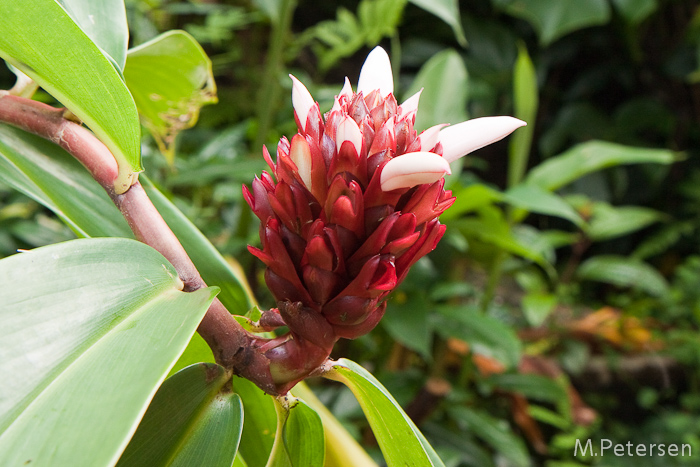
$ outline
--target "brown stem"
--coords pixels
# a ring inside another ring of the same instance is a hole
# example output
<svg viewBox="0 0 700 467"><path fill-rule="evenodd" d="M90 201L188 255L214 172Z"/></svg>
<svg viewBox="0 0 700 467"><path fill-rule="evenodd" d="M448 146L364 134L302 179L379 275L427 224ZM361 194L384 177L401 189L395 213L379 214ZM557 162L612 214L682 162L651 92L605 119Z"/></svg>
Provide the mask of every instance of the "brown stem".
<svg viewBox="0 0 700 467"><path fill-rule="evenodd" d="M138 180L125 193L117 195L113 188L118 172L117 163L109 150L90 131L78 124L64 118L64 111L35 101L0 91L0 122L7 123L58 144L83 164L95 179L107 192L127 221L137 239L156 249L173 265L184 284L184 291L190 292L207 286L198 271L175 235L150 200ZM265 339L244 330L219 300L215 298L197 330L211 348L218 363L253 382L266 392L273 394L285 393L297 382L310 374L327 359L330 349L322 349L296 336L287 336L275 339Z"/></svg>

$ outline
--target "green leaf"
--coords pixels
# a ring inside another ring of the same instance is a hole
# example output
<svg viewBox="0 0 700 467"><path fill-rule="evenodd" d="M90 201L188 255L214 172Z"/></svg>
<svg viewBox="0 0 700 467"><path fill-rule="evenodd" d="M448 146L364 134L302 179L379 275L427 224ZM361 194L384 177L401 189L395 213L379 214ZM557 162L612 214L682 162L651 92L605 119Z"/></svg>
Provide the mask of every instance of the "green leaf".
<svg viewBox="0 0 700 467"><path fill-rule="evenodd" d="M666 296L669 292L669 287L667 282L659 272L648 264L634 258L612 255L601 255L590 258L580 265L577 271L577 277L581 280L589 280L607 283L620 287L628 287L644 291L655 296Z"/></svg>
<svg viewBox="0 0 700 467"><path fill-rule="evenodd" d="M231 467L237 452L243 424L243 407L239 396L224 388L229 378L224 368L215 364L200 363L187 367L166 380L155 395L134 436L118 462L117 467L136 466L180 466L185 467L197 465L216 467Z"/></svg>
<svg viewBox="0 0 700 467"><path fill-rule="evenodd" d="M516 392L521 394L530 399L557 404L566 401L567 397L567 393L564 387L556 380L539 375L531 374L521 374L517 373L513 374L504 373L491 376L490 381L497 387L502 390L509 392Z"/></svg>
<svg viewBox="0 0 700 467"><path fill-rule="evenodd" d="M354 467L378 467L372 459L353 437L349 434L347 430L316 396L312 390L303 381L294 387L292 391L295 396L300 398L321 417L326 443L325 465L329 467L339 467L352 465Z"/></svg>
<svg viewBox="0 0 700 467"><path fill-rule="evenodd" d="M57 0L83 31L101 50L110 56L118 66L120 70L124 69L128 45L129 33L127 22L124 0Z"/></svg>
<svg viewBox="0 0 700 467"><path fill-rule="evenodd" d="M465 407L456 406L452 408L451 413L453 417L464 424L469 431L491 446L494 450L502 455L510 461L510 465L517 467L527 467L531 466L529 454L522 440L513 433L505 421L493 417L484 412L469 409Z"/></svg>
<svg viewBox="0 0 700 467"><path fill-rule="evenodd" d="M208 344L204 340L199 333L195 333L190 340L187 346L175 364L171 369L168 375L170 377L187 367L199 363L214 363L215 359L212 351Z"/></svg>
<svg viewBox="0 0 700 467"><path fill-rule="evenodd" d="M26 0L19 2L12 0L0 0L0 29L4 32L0 37L0 57L29 76L82 120L110 150L119 164L119 175L115 183L116 193L123 193L131 185L136 172L142 171L140 157L140 128L137 111L132 97L117 71L110 61L71 18L61 6L53 0Z"/></svg>
<svg viewBox="0 0 700 467"><path fill-rule="evenodd" d="M476 183L463 188L457 188L453 190L453 195L456 199L453 205L441 216L441 220L445 222L458 217L463 214L471 212L480 208L502 200L504 195L497 190L486 185Z"/></svg>
<svg viewBox="0 0 700 467"><path fill-rule="evenodd" d="M104 191L75 159L56 145L38 137L5 125L0 125L0 180L37 201L53 211L80 236L89 237L113 236L131 238L133 234L121 214ZM183 245L207 283L221 286L220 300L230 311L244 314L254 302L243 273L238 268L234 260L227 261L181 211L180 211L142 175L140 180L152 201Z"/></svg>
<svg viewBox="0 0 700 467"><path fill-rule="evenodd" d="M536 71L524 44L518 44L518 56L515 64L513 80L514 116L526 122L527 126L518 130L510 139L509 147L508 186L512 187L521 181L527 168L536 119L538 104L538 89Z"/></svg>
<svg viewBox="0 0 700 467"><path fill-rule="evenodd" d="M557 303L557 297L553 294L541 292L532 292L525 295L522 300L523 312L530 326L537 327L541 325L544 322L554 309Z"/></svg>
<svg viewBox="0 0 700 467"><path fill-rule="evenodd" d="M542 46L549 45L557 39L576 30L588 27L608 23L610 16L610 8L607 0L588 0L584 1L570 0L553 1L549 0L493 0L493 4L511 15L528 21L538 33Z"/></svg>
<svg viewBox="0 0 700 467"><path fill-rule="evenodd" d="M440 18L451 27L459 44L464 47L468 45L462 26L459 8L459 4L457 0L409 0L410 2Z"/></svg>
<svg viewBox="0 0 700 467"><path fill-rule="evenodd" d="M531 170L526 179L527 183L539 186L550 191L556 190L587 174L606 168L622 165L644 163L671 164L679 159L679 154L668 150L632 147L601 141L591 141L574 146L569 150L557 156L548 159Z"/></svg>
<svg viewBox="0 0 700 467"><path fill-rule="evenodd" d="M56 145L41 138L6 125L0 125L0 180L50 209L80 236L89 237L112 236L133 237L130 228L101 186L97 184L79 162Z"/></svg>
<svg viewBox="0 0 700 467"><path fill-rule="evenodd" d="M277 419L273 399L248 380L234 376L232 380L233 390L240 396L243 403L245 413L243 431L239 451L249 467L265 467L275 439Z"/></svg>
<svg viewBox="0 0 700 467"><path fill-rule="evenodd" d="M593 204L592 215L589 226L586 232L588 237L595 241L601 241L619 237L635 232L663 219L663 214L655 210L643 207L635 206L627 206L615 207L603 202L598 202Z"/></svg>
<svg viewBox="0 0 700 467"><path fill-rule="evenodd" d="M311 467L324 465L325 452L324 439L324 429L319 415L302 400L298 400L296 404L290 408L289 415L284 427L283 439L292 466L307 466Z"/></svg>
<svg viewBox="0 0 700 467"><path fill-rule="evenodd" d="M387 312L380 322L391 336L407 348L417 352L427 360L431 360L432 332L428 322L429 305L424 293L409 294L403 300L398 300L396 293Z"/></svg>
<svg viewBox="0 0 700 467"><path fill-rule="evenodd" d="M10 376L2 381L0 408L0 465L76 466L113 465L145 412L150 400L191 337L215 295L215 288L204 289L191 293L181 293L182 283L171 265L157 252L147 245L127 239L80 239L19 254L0 261L0 280L5 285L0 291L2 329L0 333L0 373Z"/></svg>
<svg viewBox="0 0 700 467"><path fill-rule="evenodd" d="M452 337L468 342L471 346L473 351L480 354L495 358L511 369L519 364L522 351L521 343L513 329L497 319L482 313L477 308L466 306L450 306L437 307L438 314L434 315L436 331L445 338Z"/></svg>
<svg viewBox="0 0 700 467"><path fill-rule="evenodd" d="M460 123L468 118L466 110L468 95L468 75L464 62L459 54L450 48L435 55L423 65L405 95L410 96L423 89L420 100L420 110L416 117L415 128L419 131L438 124L447 123Z"/></svg>
<svg viewBox="0 0 700 467"><path fill-rule="evenodd" d="M631 24L636 25L640 23L654 12L658 7L658 0L611 0L614 6L625 20Z"/></svg>
<svg viewBox="0 0 700 467"><path fill-rule="evenodd" d="M478 217L469 217L452 221L449 225L457 229L469 239L470 243L475 240L507 252L523 257L536 263L540 266L552 277L556 277L556 271L543 255L539 245L530 245L519 240L510 224L505 218L501 209L493 206L484 206L477 209Z"/></svg>
<svg viewBox="0 0 700 467"><path fill-rule="evenodd" d="M347 359L340 359L332 365L331 369L322 376L326 378L341 382L350 388L360 404L368 420L386 461L389 467L398 466L445 466L422 434L396 401L377 379L359 365Z"/></svg>
<svg viewBox="0 0 700 467"><path fill-rule="evenodd" d="M579 226L583 226L584 222L577 212L559 196L535 185L520 184L513 187L504 193L504 200L513 205L524 209L531 212L560 217L568 220Z"/></svg>
<svg viewBox="0 0 700 467"><path fill-rule="evenodd" d="M197 41L186 32L177 30L164 33L144 44L129 50L124 73L126 83L133 96L142 122L154 137L161 151L171 163L173 162L176 136L183 130L192 127L197 121L200 109L204 105L217 102L216 91L211 61Z"/></svg>
<svg viewBox="0 0 700 467"><path fill-rule="evenodd" d="M303 401L285 396L285 402L277 400L275 405L278 419L277 432L271 455L266 467L294 467L299 466L320 467L324 466L325 450L324 428L319 415Z"/></svg>

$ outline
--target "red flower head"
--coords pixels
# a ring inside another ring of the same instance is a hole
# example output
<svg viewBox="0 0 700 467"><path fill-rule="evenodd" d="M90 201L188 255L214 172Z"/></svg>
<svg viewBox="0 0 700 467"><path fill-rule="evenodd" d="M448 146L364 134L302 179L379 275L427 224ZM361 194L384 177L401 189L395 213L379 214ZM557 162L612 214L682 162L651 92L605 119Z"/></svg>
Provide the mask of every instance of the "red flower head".
<svg viewBox="0 0 700 467"><path fill-rule="evenodd" d="M385 311L387 295L405 278L412 264L436 247L445 230L437 219L454 201L450 191L444 190L444 175L450 173L449 163L467 153L504 137L525 123L510 117L492 117L472 120L448 127L439 125L418 133L413 130L420 92L399 105L393 95L393 80L389 58L384 50L377 46L368 57L361 71L357 92L353 92L347 79L331 110L322 117L319 107L302 83L293 77L292 98L299 132L290 141L283 137L278 145L276 164L265 149L264 156L274 177L266 172L254 180L251 190L244 186L245 199L261 221L262 249L249 247L250 252L266 264L266 283L278 302L278 309L266 313L261 321L274 325L288 325L292 339L301 339L329 351L338 338L357 338L375 327Z"/></svg>

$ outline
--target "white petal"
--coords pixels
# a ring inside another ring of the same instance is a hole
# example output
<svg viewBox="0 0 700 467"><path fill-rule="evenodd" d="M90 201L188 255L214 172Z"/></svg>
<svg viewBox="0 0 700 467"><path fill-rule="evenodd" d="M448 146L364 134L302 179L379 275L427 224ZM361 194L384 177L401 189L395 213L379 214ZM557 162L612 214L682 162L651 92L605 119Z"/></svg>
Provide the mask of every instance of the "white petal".
<svg viewBox="0 0 700 467"><path fill-rule="evenodd" d="M423 151L428 151L432 149L436 146L439 141L439 137L441 129L447 125L445 124L440 124L429 128L423 131L418 137L421 145L420 150Z"/></svg>
<svg viewBox="0 0 700 467"><path fill-rule="evenodd" d="M399 106L398 113L399 119L413 112L417 111L420 96L423 90L423 87L416 93L407 99Z"/></svg>
<svg viewBox="0 0 700 467"><path fill-rule="evenodd" d="M304 132L306 128L307 117L311 109L315 104L315 102L308 90L297 78L290 74L289 75L293 82L292 93L292 99L293 107L296 113L303 130Z"/></svg>
<svg viewBox="0 0 700 467"><path fill-rule="evenodd" d="M452 125L440 131L439 138L443 148L443 157L451 162L467 154L504 138L518 128L526 125L526 122L509 116L498 116L494 117L484 117L470 120L454 125Z"/></svg>
<svg viewBox="0 0 700 467"><path fill-rule="evenodd" d="M361 70L358 82L357 93L362 92L365 97L371 92L378 89L382 99L393 92L393 77L390 60L385 50L377 45L369 54Z"/></svg>
<svg viewBox="0 0 700 467"><path fill-rule="evenodd" d="M362 133L356 122L350 117L346 116L338 125L336 132L336 143L337 151L339 151L344 141L350 141L354 146L359 156L362 146Z"/></svg>
<svg viewBox="0 0 700 467"><path fill-rule="evenodd" d="M428 152L415 152L404 154L394 158L385 165L382 171L380 180L382 191L389 191L401 188L409 188L420 184L433 183L441 178L445 175L451 173L449 163L442 157L434 153Z"/></svg>
<svg viewBox="0 0 700 467"><path fill-rule="evenodd" d="M345 77L344 85L339 94L335 97L334 104L331 110L332 111L340 110L341 107L340 100L343 96L347 99L351 97L353 93L351 85L348 78Z"/></svg>

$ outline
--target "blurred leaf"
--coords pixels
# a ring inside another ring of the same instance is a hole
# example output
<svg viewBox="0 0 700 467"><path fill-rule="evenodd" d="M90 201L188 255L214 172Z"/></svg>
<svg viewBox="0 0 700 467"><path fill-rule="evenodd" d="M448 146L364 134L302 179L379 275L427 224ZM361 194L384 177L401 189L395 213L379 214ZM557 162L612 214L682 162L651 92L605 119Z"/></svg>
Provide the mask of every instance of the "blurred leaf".
<svg viewBox="0 0 700 467"><path fill-rule="evenodd" d="M439 313L432 316L435 322L435 328L439 334L446 338L453 337L468 342L474 352L480 354L497 359L509 368L515 367L520 360L522 349L521 343L513 329L499 320L484 314L474 307L464 306L440 306L436 308Z"/></svg>
<svg viewBox="0 0 700 467"><path fill-rule="evenodd" d="M104 52L112 58L120 70L124 69L128 45L129 35L124 0L57 0L83 31Z"/></svg>
<svg viewBox="0 0 700 467"><path fill-rule="evenodd" d="M614 6L625 19L629 23L636 25L640 23L654 12L658 6L657 0L611 0Z"/></svg>
<svg viewBox="0 0 700 467"><path fill-rule="evenodd" d="M129 50L124 75L128 87L132 94L144 126L151 132L161 151L172 164L175 148L175 138L180 131L192 127L197 121L200 109L204 105L217 102L216 91L211 62L202 48L193 37L184 31L168 31L146 43Z"/></svg>
<svg viewBox="0 0 700 467"><path fill-rule="evenodd" d="M165 381L154 397L137 430L116 466L157 466L162 465L187 467L197 465L216 467L231 467L237 452L243 424L243 408L239 396L223 388L229 379L226 370L219 365L201 363L187 367Z"/></svg>
<svg viewBox="0 0 700 467"><path fill-rule="evenodd" d="M367 46L371 47L377 45L381 39L394 35L407 0L361 0L358 5L356 15L342 7L338 7L335 20L322 21L307 32L307 37L320 41L323 45L315 48L315 52L319 57L319 67L321 71L326 71L330 68L340 59L352 55L362 47Z"/></svg>
<svg viewBox="0 0 700 467"><path fill-rule="evenodd" d="M565 402L568 396L564 387L557 381L544 376L533 374L527 374L512 373L508 374L495 374L490 377L490 382L503 391L520 393L529 399L532 399L555 404Z"/></svg>
<svg viewBox="0 0 700 467"><path fill-rule="evenodd" d="M322 375L326 378L341 382L350 388L360 404L365 415L379 444L385 459L389 467L400 466L445 466L425 438L389 392L381 384L378 380L358 364L346 359L340 359L332 365L331 370Z"/></svg>
<svg viewBox="0 0 700 467"><path fill-rule="evenodd" d="M386 313L381 322L384 327L393 338L407 348L417 352L427 360L431 360L432 346L432 330L428 323L428 301L423 293L410 294L407 296L396 293ZM399 300L399 296L405 297Z"/></svg>
<svg viewBox="0 0 700 467"><path fill-rule="evenodd" d="M523 19L529 22L538 33L541 45L546 46L563 36L578 29L608 23L610 16L610 8L607 0L588 0L584 1L570 0L561 0L553 2L549 0L493 0L493 4L509 14Z"/></svg>
<svg viewBox="0 0 700 467"><path fill-rule="evenodd" d="M284 0L253 0L253 3L270 18L273 24L279 24L281 20L281 16L282 4Z"/></svg>
<svg viewBox="0 0 700 467"><path fill-rule="evenodd" d="M248 380L234 376L232 381L233 391L239 395L243 403L245 416L239 452L245 460L248 467L265 467L267 463L275 438L277 419L273 399Z"/></svg>
<svg viewBox="0 0 700 467"><path fill-rule="evenodd" d="M140 128L137 111L132 97L117 71L110 61L70 17L60 5L53 0L25 0L21 2L1 0L2 14L0 18L0 30L5 31L0 37L0 56L30 77L82 120L111 151L118 163L120 172L115 187L119 194L130 186L135 173L141 171L140 142Z"/></svg>
<svg viewBox="0 0 700 467"><path fill-rule="evenodd" d="M560 217L568 220L580 227L585 223L576 211L559 196L538 186L526 184L521 184L513 187L504 193L504 200L513 205L536 213Z"/></svg>
<svg viewBox="0 0 700 467"><path fill-rule="evenodd" d="M324 431L320 416L302 400L290 401L290 408L285 408L278 401L276 405L278 420L278 427L277 434L270 459L267 465L269 467L294 467L299 466L320 467L324 465L325 452L324 439Z"/></svg>
<svg viewBox="0 0 700 467"><path fill-rule="evenodd" d="M452 408L451 415L461 423L466 425L466 429L481 439L492 447L494 451L502 455L510 461L511 465L518 467L530 467L530 457L524 444L520 438L515 435L504 420L497 419L484 412L469 409L465 407L457 406Z"/></svg>
<svg viewBox="0 0 700 467"><path fill-rule="evenodd" d="M463 214L468 213L487 205L492 204L503 199L503 194L497 190L485 185L476 183L463 188L457 188L453 190L453 195L456 199L453 205L441 216L441 221L446 222L459 217Z"/></svg>
<svg viewBox="0 0 700 467"><path fill-rule="evenodd" d="M523 297L522 304L523 312L530 326L536 327L540 326L544 322L554 309L557 303L557 296L551 293L537 292L532 292L527 294Z"/></svg>
<svg viewBox="0 0 700 467"><path fill-rule="evenodd" d="M518 44L518 57L515 64L513 80L514 116L526 122L527 126L514 133L509 142L508 186L512 187L521 181L527 168L534 130L538 104L538 89L536 71L524 44Z"/></svg>
<svg viewBox="0 0 700 467"><path fill-rule="evenodd" d="M459 44L465 48L467 43L462 26L458 0L409 0L410 2L440 18L451 27Z"/></svg>
<svg viewBox="0 0 700 467"><path fill-rule="evenodd" d="M620 287L629 287L644 291L655 296L666 296L669 292L669 287L667 282L661 274L651 266L637 259L612 255L599 255L591 258L582 263L577 270L577 277L581 280L589 280L607 283Z"/></svg>
<svg viewBox="0 0 700 467"><path fill-rule="evenodd" d="M2 375L13 375L1 381L0 418L0 464L50 466L62 465L81 466L110 465L115 462L146 409L150 400L191 337L215 295L215 289L209 288L190 293L181 292L182 283L171 265L154 249L136 241L123 239L82 239L41 248L0 260L0 279L5 286L0 291L1 314L4 325L0 337Z"/></svg>
<svg viewBox="0 0 700 467"><path fill-rule="evenodd" d="M423 65L405 95L410 96L423 89L420 100L420 111L416 116L415 128L418 132L437 124L448 123L454 124L462 122L468 118L466 110L468 95L468 74L461 56L455 50L447 49L435 55Z"/></svg>
<svg viewBox="0 0 700 467"><path fill-rule="evenodd" d="M661 254L677 243L681 238L692 235L695 229L691 220L684 222L675 222L663 227L658 231L647 236L637 247L632 253L631 256L637 259L643 260L650 257Z"/></svg>
<svg viewBox="0 0 700 467"><path fill-rule="evenodd" d="M615 207L603 202L598 202L593 205L592 215L589 226L586 232L587 236L595 241L601 241L623 236L644 228L663 219L664 215L656 210L637 206L627 206Z"/></svg>
<svg viewBox="0 0 700 467"><path fill-rule="evenodd" d="M495 207L487 206L478 209L478 217L469 217L452 221L449 225L460 230L468 239L475 239L488 245L494 246L498 249L517 255L534 262L540 266L552 277L556 276L556 272L553 267L542 254L541 250L522 242L516 237L510 225L505 219L501 210Z"/></svg>
<svg viewBox="0 0 700 467"><path fill-rule="evenodd" d="M547 190L554 191L589 173L610 167L629 164L647 163L670 164L679 159L679 154L668 150L625 146L602 141L591 141L574 146L569 150L559 155L546 160L531 170L526 179L527 183L539 186Z"/></svg>

